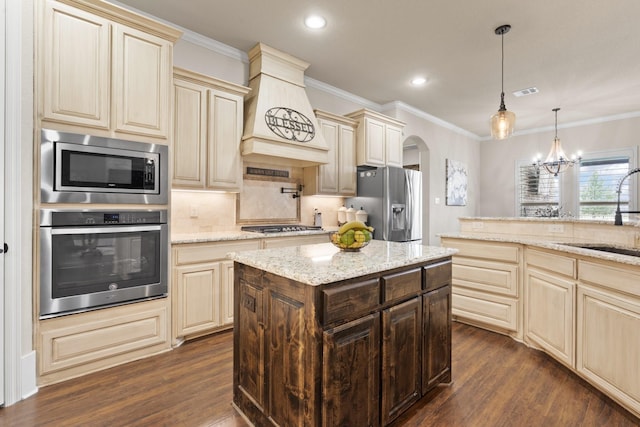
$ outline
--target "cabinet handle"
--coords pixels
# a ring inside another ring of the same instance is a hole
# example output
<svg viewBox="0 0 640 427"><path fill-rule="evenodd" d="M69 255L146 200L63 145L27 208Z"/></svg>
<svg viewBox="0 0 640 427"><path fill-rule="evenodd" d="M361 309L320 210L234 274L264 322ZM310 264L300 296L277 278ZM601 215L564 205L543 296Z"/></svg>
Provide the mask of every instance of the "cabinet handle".
<svg viewBox="0 0 640 427"><path fill-rule="evenodd" d="M4 243L2 248L0 248L0 254L5 253L7 253L9 249L8 245L6 244L8 243Z"/></svg>

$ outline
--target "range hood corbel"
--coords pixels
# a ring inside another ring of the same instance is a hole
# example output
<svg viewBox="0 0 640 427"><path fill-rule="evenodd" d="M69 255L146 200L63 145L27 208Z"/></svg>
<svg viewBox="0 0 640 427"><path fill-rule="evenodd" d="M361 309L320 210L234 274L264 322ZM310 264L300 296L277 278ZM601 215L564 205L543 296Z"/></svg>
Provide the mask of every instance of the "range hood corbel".
<svg viewBox="0 0 640 427"><path fill-rule="evenodd" d="M250 62L249 85L252 89L245 101L245 111L244 134L242 138L241 152L245 161L304 167L329 163L328 148L320 130L314 113L306 94L304 83L304 72L310 64L259 42L248 54Z"/></svg>

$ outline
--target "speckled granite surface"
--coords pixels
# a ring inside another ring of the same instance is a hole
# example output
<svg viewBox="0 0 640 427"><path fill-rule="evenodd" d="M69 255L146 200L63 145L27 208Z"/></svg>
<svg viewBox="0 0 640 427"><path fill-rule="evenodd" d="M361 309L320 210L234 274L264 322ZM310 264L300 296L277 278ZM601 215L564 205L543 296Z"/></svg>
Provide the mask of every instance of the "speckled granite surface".
<svg viewBox="0 0 640 427"><path fill-rule="evenodd" d="M241 231L223 231L211 232L189 233L171 234L171 244L198 243L207 242L226 241L250 239L258 239L284 237L299 236L321 234L329 234L332 230L311 230L309 231L303 231L276 233L264 233Z"/></svg>
<svg viewBox="0 0 640 427"><path fill-rule="evenodd" d="M458 220L469 221L497 221L520 222L538 222L542 223L547 222L561 222L566 223L589 224L596 224L613 225L613 220L587 219L579 219L572 217L459 217ZM640 226L640 222L625 220L625 225L636 226Z"/></svg>
<svg viewBox="0 0 640 427"><path fill-rule="evenodd" d="M348 279L413 264L450 256L455 254L458 250L441 247L425 246L415 243L403 243L374 240L358 252L342 252L330 243L238 252L231 253L226 256L232 260L310 285L319 285Z"/></svg>
<svg viewBox="0 0 640 427"><path fill-rule="evenodd" d="M565 243L523 238L519 238L516 236L486 236L470 235L458 233L443 233L438 236L442 238L453 238L490 241L499 242L524 244L530 246L535 246L548 249L600 259L632 265L640 266L640 257L624 255L590 249L581 248L573 245L581 244L581 242L569 242ZM597 245L593 243L584 243L584 246Z"/></svg>

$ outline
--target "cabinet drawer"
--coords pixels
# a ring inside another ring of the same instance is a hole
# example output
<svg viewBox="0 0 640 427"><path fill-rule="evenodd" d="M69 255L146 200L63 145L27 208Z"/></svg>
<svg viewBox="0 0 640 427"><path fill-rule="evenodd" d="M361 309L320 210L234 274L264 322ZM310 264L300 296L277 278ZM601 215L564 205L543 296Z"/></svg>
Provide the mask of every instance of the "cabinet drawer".
<svg viewBox="0 0 640 427"><path fill-rule="evenodd" d="M516 299L507 298L496 296L489 296L483 293L454 288L452 296L452 314L457 317L474 321L501 328L501 329L511 331L517 331L518 307L518 303Z"/></svg>
<svg viewBox="0 0 640 427"><path fill-rule="evenodd" d="M503 263L476 259L458 258L453 267L453 283L454 285L476 290L491 292L502 295L513 297L518 297L518 264Z"/></svg>
<svg viewBox="0 0 640 427"><path fill-rule="evenodd" d="M579 260L579 280L582 282L595 284L636 296L640 296L640 268L636 266L623 266L619 263L620 267Z"/></svg>
<svg viewBox="0 0 640 427"><path fill-rule="evenodd" d="M552 253L526 248L525 261L527 265L534 266L553 272L561 274L575 279L577 270L577 259L563 256L556 253Z"/></svg>
<svg viewBox="0 0 640 427"><path fill-rule="evenodd" d="M422 281L421 268L410 270L391 275L384 276L382 279L383 289L383 301L386 302L401 298L410 295L418 293L421 289L422 285Z"/></svg>
<svg viewBox="0 0 640 427"><path fill-rule="evenodd" d="M180 265L207 262L226 258L226 254L230 252L249 250L255 250L260 249L260 240L256 239L242 241L235 241L231 243L211 243L199 244L197 243L174 246L174 265Z"/></svg>
<svg viewBox="0 0 640 427"><path fill-rule="evenodd" d="M428 291L450 284L452 276L452 261L445 261L445 262L434 264L424 267L424 272L423 277L424 283L423 288Z"/></svg>
<svg viewBox="0 0 640 427"><path fill-rule="evenodd" d="M327 325L335 321L350 318L357 314L373 310L380 304L380 282L378 278L365 281L351 283L332 288L327 288L322 291L322 301L323 305L322 316L323 324Z"/></svg>
<svg viewBox="0 0 640 427"><path fill-rule="evenodd" d="M454 262L457 257L467 257L489 259L495 261L499 261L515 263L519 262L520 245L501 243L494 243L482 241L455 239L443 239L442 244L443 247L458 249L459 251L454 258Z"/></svg>

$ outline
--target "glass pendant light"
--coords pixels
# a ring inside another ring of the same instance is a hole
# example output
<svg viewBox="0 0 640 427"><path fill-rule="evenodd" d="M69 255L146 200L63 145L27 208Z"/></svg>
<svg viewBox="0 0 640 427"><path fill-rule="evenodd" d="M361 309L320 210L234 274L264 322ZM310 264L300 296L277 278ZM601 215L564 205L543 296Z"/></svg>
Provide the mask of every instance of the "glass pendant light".
<svg viewBox="0 0 640 427"><path fill-rule="evenodd" d="M502 69L501 92L501 100L499 109L491 118L491 136L495 139L505 139L513 134L515 122L515 114L507 110L504 103L504 35L510 30L511 26L509 25L503 25L495 28L495 34L501 36L502 44Z"/></svg>
<svg viewBox="0 0 640 427"><path fill-rule="evenodd" d="M537 161L536 163L538 167L543 167L551 174L556 176L575 164L580 162L581 157L577 156L572 156L571 161L564 152L561 146L560 140L557 135L557 113L561 108L555 108L552 110L555 114L555 135L551 149L544 162Z"/></svg>

